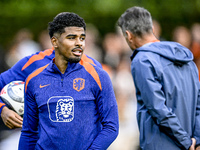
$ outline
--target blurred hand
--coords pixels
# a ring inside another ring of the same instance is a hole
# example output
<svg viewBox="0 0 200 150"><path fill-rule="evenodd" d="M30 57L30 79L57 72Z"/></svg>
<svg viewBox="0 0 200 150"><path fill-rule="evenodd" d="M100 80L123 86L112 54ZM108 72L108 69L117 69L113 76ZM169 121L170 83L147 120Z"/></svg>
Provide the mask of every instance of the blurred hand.
<svg viewBox="0 0 200 150"><path fill-rule="evenodd" d="M194 150L200 150L200 146L199 146Z"/></svg>
<svg viewBox="0 0 200 150"><path fill-rule="evenodd" d="M21 128L22 126L23 118L20 116L15 112L11 110L5 106L2 110L1 115L3 121L6 126L11 129L17 128Z"/></svg>
<svg viewBox="0 0 200 150"><path fill-rule="evenodd" d="M192 142L192 144L189 149L190 150L195 150L196 140L195 138L191 138Z"/></svg>

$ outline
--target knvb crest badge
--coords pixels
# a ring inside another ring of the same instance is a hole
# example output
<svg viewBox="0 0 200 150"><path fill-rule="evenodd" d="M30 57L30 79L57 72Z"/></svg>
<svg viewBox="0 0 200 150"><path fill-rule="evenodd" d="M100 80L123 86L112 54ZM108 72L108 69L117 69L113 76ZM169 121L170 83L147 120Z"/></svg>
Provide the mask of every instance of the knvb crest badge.
<svg viewBox="0 0 200 150"><path fill-rule="evenodd" d="M73 89L74 89L79 92L80 91L84 89L85 87L85 79L81 78L77 78L73 80Z"/></svg>

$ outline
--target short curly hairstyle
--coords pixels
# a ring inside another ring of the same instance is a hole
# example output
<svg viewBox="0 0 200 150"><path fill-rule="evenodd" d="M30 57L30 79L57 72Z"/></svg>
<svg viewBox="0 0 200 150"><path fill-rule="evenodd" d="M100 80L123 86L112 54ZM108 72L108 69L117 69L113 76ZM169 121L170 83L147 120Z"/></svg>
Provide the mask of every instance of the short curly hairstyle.
<svg viewBox="0 0 200 150"><path fill-rule="evenodd" d="M64 12L60 13L54 18L52 22L49 22L48 27L50 38L52 38L54 34L54 33L58 33L61 34L65 32L65 27L71 27L69 26L79 27L83 27L85 31L86 29L86 24L83 18L82 18L78 15L74 13L68 12Z"/></svg>

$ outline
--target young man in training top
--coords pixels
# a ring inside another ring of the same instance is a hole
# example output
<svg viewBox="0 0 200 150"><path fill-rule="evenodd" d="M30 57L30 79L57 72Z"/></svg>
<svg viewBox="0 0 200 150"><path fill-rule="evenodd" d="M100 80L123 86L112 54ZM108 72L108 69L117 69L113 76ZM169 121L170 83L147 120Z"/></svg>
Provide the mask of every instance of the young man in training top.
<svg viewBox="0 0 200 150"><path fill-rule="evenodd" d="M64 12L57 15L52 22L49 23L49 32L53 46L55 50L55 58L48 64L36 70L27 77L25 84L25 105L23 125L19 145L19 150L33 150L35 149L40 150L44 149L53 150L61 150L65 149L72 150L100 149L104 150L108 148L110 144L114 141L118 134L119 123L118 122L118 110L115 96L111 81L108 74L102 69L81 59L85 48L85 32L86 28L84 20L76 14L72 13Z"/></svg>

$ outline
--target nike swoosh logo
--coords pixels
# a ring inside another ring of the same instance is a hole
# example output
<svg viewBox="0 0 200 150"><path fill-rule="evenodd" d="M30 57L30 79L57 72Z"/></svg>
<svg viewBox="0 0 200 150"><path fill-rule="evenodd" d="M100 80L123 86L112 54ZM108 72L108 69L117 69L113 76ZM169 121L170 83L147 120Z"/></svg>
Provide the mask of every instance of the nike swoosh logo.
<svg viewBox="0 0 200 150"><path fill-rule="evenodd" d="M42 88L50 85L51 84L43 85L39 84L41 85L38 87Z"/></svg>

